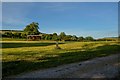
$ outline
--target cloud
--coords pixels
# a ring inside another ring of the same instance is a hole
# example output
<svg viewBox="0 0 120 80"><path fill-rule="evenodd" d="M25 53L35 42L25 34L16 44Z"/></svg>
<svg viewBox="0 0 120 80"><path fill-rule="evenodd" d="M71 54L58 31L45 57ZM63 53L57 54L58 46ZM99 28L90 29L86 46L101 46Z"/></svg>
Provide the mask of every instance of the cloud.
<svg viewBox="0 0 120 80"><path fill-rule="evenodd" d="M6 18L4 17L2 22L6 24L24 24L27 23L23 20L21 19L17 19L10 17L12 18Z"/></svg>
<svg viewBox="0 0 120 80"><path fill-rule="evenodd" d="M18 28L22 25L25 25L25 22L23 20L11 18L6 18L8 19L3 18L2 23L2 28L5 29L20 29Z"/></svg>

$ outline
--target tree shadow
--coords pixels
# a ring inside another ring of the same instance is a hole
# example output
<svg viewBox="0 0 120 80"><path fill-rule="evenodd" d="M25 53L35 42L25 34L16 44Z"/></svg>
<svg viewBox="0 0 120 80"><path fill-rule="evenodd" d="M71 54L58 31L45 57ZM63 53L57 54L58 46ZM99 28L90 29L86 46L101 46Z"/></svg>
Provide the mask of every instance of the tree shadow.
<svg viewBox="0 0 120 80"><path fill-rule="evenodd" d="M2 76L4 77L9 75L13 75L29 71L40 69L54 67L65 64L76 62L83 61L91 59L98 57L107 56L112 54L116 54L116 53L120 52L120 45L106 45L102 46L98 46L97 48L93 48L95 49L91 51L92 50L88 51L80 51L78 50L74 52L68 52L56 54L59 56L54 57L50 56L52 57L44 56L43 58L39 57L41 58L36 58L36 60L34 61L22 60L14 61L2 62L2 66L3 74Z"/></svg>
<svg viewBox="0 0 120 80"><path fill-rule="evenodd" d="M13 48L26 47L32 47L45 46L54 45L56 43L4 43L3 41L2 46L2 48ZM60 43L58 44L62 44L64 43Z"/></svg>

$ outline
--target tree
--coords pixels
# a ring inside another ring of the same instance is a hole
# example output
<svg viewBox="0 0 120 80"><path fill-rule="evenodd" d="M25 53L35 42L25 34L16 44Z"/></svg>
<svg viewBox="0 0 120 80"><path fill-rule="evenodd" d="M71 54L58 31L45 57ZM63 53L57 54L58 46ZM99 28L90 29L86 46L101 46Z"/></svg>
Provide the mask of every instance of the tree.
<svg viewBox="0 0 120 80"><path fill-rule="evenodd" d="M52 39L52 35L51 34L47 34L45 37L45 40L51 40Z"/></svg>
<svg viewBox="0 0 120 80"><path fill-rule="evenodd" d="M21 33L21 36L22 38L26 38L27 36L25 33Z"/></svg>
<svg viewBox="0 0 120 80"><path fill-rule="evenodd" d="M58 41L58 38L57 33L53 33L52 40L57 41Z"/></svg>
<svg viewBox="0 0 120 80"><path fill-rule="evenodd" d="M79 38L78 36L78 41L83 41L84 39L83 35L82 37L81 35Z"/></svg>
<svg viewBox="0 0 120 80"><path fill-rule="evenodd" d="M13 33L12 35L12 32L6 32L4 33L6 37L12 37Z"/></svg>
<svg viewBox="0 0 120 80"><path fill-rule="evenodd" d="M49 39L48 33L47 36L46 34L44 39L47 40Z"/></svg>
<svg viewBox="0 0 120 80"><path fill-rule="evenodd" d="M74 41L76 41L77 40L77 36L75 35L73 35L71 39Z"/></svg>
<svg viewBox="0 0 120 80"><path fill-rule="evenodd" d="M89 36L85 38L87 41L93 41L94 40L93 37Z"/></svg>
<svg viewBox="0 0 120 80"><path fill-rule="evenodd" d="M52 40L53 35L51 34L48 35L48 40Z"/></svg>
<svg viewBox="0 0 120 80"><path fill-rule="evenodd" d="M53 33L53 36L57 36L57 33Z"/></svg>
<svg viewBox="0 0 120 80"><path fill-rule="evenodd" d="M59 36L61 40L65 40L64 39L66 35L64 32L61 32Z"/></svg>
<svg viewBox="0 0 120 80"><path fill-rule="evenodd" d="M71 35L66 35L64 39L66 41L71 41L72 37Z"/></svg>
<svg viewBox="0 0 120 80"><path fill-rule="evenodd" d="M21 33L17 32L16 32L12 34L15 36L13 37L17 38L21 38Z"/></svg>
<svg viewBox="0 0 120 80"><path fill-rule="evenodd" d="M45 40L46 34L43 34L41 37L42 40Z"/></svg>
<svg viewBox="0 0 120 80"><path fill-rule="evenodd" d="M40 33L38 29L39 29L38 25L40 24L33 22L32 23L26 26L24 30L24 32L28 35L36 35Z"/></svg>

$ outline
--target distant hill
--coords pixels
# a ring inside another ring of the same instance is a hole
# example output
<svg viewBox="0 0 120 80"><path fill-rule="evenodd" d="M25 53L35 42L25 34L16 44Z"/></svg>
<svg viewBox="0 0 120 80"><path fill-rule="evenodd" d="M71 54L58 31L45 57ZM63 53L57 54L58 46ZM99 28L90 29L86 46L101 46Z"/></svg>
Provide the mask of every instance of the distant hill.
<svg viewBox="0 0 120 80"><path fill-rule="evenodd" d="M23 30L0 30L0 33L3 34L6 32L23 32Z"/></svg>
<svg viewBox="0 0 120 80"><path fill-rule="evenodd" d="M12 33L17 32L21 32L22 34L23 30L0 30L0 34L4 34L6 32L14 32ZM40 34L47 34L45 33L41 33L40 31Z"/></svg>
<svg viewBox="0 0 120 80"><path fill-rule="evenodd" d="M103 39L113 39L118 40L119 37L107 37L105 38Z"/></svg>
<svg viewBox="0 0 120 80"><path fill-rule="evenodd" d="M117 37L104 37L107 38L119 38Z"/></svg>
<svg viewBox="0 0 120 80"><path fill-rule="evenodd" d="M118 41L118 37L103 37L105 38L100 38L96 40L103 41Z"/></svg>

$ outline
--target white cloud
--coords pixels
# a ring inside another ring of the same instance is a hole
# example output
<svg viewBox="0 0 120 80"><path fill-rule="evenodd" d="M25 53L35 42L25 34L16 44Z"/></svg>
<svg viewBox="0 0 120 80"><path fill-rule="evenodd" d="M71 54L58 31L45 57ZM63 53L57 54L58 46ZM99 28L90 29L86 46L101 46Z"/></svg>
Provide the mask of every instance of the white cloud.
<svg viewBox="0 0 120 80"><path fill-rule="evenodd" d="M25 24L25 21L23 20L11 18L7 18L6 20L4 17L2 22L8 24Z"/></svg>

